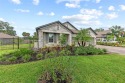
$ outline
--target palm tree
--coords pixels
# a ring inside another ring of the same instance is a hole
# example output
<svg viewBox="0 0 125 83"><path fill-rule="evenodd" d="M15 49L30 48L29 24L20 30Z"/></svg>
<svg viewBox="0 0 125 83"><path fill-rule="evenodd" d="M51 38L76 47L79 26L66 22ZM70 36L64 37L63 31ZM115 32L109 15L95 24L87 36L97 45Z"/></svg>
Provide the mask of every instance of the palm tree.
<svg viewBox="0 0 125 83"><path fill-rule="evenodd" d="M124 28L121 28L121 26L116 26L118 25L114 26L110 27L112 28L108 28L111 30L112 34L118 38L120 35L121 37L120 33L124 31Z"/></svg>
<svg viewBox="0 0 125 83"><path fill-rule="evenodd" d="M81 29L77 35L76 35L75 39L78 43L79 46L86 46L86 42L89 42L91 39L91 37L89 33L88 29Z"/></svg>

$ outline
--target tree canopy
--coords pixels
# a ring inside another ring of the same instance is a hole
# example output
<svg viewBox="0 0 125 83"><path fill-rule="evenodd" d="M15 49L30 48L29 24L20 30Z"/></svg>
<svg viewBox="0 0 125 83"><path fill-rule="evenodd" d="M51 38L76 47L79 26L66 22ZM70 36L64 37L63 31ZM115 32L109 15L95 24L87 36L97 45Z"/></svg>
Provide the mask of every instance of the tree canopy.
<svg viewBox="0 0 125 83"><path fill-rule="evenodd" d="M8 22L0 21L0 32L1 32L14 36L16 35L16 31L15 31L13 26L11 26Z"/></svg>
<svg viewBox="0 0 125 83"><path fill-rule="evenodd" d="M114 25L116 26L112 26L111 28L108 28L113 32L111 33L117 37L117 38L122 35L121 32L125 31L123 30L125 29L120 26Z"/></svg>
<svg viewBox="0 0 125 83"><path fill-rule="evenodd" d="M105 30L102 28L98 28L94 30L96 31L94 32L100 32Z"/></svg>
<svg viewBox="0 0 125 83"><path fill-rule="evenodd" d="M87 29L81 29L77 35L76 35L75 39L78 43L79 46L85 46L86 44L87 41L88 43L91 39L91 35L90 37L89 30Z"/></svg>
<svg viewBox="0 0 125 83"><path fill-rule="evenodd" d="M66 46L66 43L67 39L66 34L61 34L59 38L60 44L64 46L65 44Z"/></svg>
<svg viewBox="0 0 125 83"><path fill-rule="evenodd" d="M25 37L29 37L30 35L31 34L27 32L23 32L22 35Z"/></svg>

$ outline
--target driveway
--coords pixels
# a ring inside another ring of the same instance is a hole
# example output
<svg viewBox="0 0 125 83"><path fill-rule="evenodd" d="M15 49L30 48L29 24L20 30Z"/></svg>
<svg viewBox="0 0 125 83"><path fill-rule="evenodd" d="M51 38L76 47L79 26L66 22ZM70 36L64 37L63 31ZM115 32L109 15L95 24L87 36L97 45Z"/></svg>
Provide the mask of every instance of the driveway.
<svg viewBox="0 0 125 83"><path fill-rule="evenodd" d="M125 55L125 48L121 47L117 47L107 46L98 45L95 47L100 48L108 49L107 50L108 52L122 54L120 55Z"/></svg>

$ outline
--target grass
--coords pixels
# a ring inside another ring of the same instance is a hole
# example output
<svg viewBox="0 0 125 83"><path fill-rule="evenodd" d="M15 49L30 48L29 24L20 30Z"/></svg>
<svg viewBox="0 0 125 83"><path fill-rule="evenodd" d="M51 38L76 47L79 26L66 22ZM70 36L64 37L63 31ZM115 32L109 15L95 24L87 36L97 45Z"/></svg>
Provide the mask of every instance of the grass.
<svg viewBox="0 0 125 83"><path fill-rule="evenodd" d="M3 50L1 51L0 49L0 56L5 55L3 54L8 54L13 52L17 50Z"/></svg>
<svg viewBox="0 0 125 83"><path fill-rule="evenodd" d="M11 49L12 50L13 49L13 45L0 45L0 50L5 50L8 49L6 50ZM33 47L33 44L29 45L31 44L21 44L20 43L19 48L30 48L30 46ZM16 44L14 44L14 49L17 49L18 47L18 45Z"/></svg>
<svg viewBox="0 0 125 83"><path fill-rule="evenodd" d="M2 56L2 55L11 53L17 50L17 46L16 44L13 50L13 45L3 45L1 46L0 44L0 56ZM22 44L21 43L20 48L30 48L30 45L28 44ZM31 44L31 47L33 47L33 44Z"/></svg>
<svg viewBox="0 0 125 83"><path fill-rule="evenodd" d="M122 56L114 54L115 55L105 55L99 56L101 55L95 56L75 56L71 57L71 61L76 63L72 63L74 64L78 64L74 67L76 68L72 68L74 72L72 73L73 79L73 83L124 83L125 79L125 56ZM13 65L9 65L3 66L5 65L0 65L0 83L36 83L41 74L43 70L42 69L48 64L45 64L51 60L47 59L45 60L44 60L33 62L21 64ZM66 56L65 58L67 58ZM57 57L56 59L58 59Z"/></svg>

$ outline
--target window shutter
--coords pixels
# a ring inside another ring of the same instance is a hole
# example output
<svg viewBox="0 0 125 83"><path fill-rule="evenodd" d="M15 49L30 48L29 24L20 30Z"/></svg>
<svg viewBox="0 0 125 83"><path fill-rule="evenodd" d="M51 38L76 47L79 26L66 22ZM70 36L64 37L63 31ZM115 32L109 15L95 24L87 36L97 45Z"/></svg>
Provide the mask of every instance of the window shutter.
<svg viewBox="0 0 125 83"><path fill-rule="evenodd" d="M45 38L46 42L47 44L49 42L48 38L49 40L48 33L46 33L46 40Z"/></svg>
<svg viewBox="0 0 125 83"><path fill-rule="evenodd" d="M57 34L54 34L54 43L58 43L56 42L57 40L56 38Z"/></svg>

